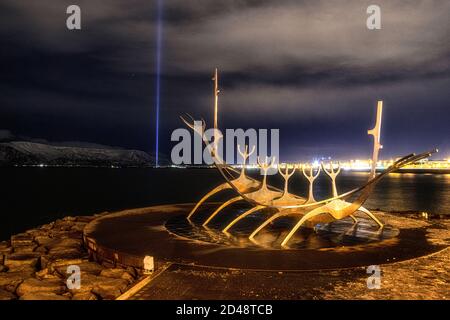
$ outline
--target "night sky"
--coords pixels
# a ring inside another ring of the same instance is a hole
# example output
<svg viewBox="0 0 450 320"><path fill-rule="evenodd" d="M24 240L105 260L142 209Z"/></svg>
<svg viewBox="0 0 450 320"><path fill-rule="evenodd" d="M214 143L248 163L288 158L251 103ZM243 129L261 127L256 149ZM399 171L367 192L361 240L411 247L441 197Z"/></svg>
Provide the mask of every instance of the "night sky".
<svg viewBox="0 0 450 320"><path fill-rule="evenodd" d="M280 128L280 152L282 161L306 160L319 156L343 158L370 157L371 144L367 131L374 124L376 100L385 100L381 159L438 147L441 152L436 158L450 158L450 1L402 1L398 0L354 1L163 0L163 20L160 131L160 151L168 155L173 144L169 139L173 129L184 126L177 116L187 112L198 118L203 117L212 125L212 72L216 66L221 70L220 128ZM156 0L39 0L2 0L0 4L0 140L21 139L83 145L103 145L137 149L153 153L155 145ZM66 8L72 4L80 5L82 12L82 30L71 31L66 28ZM374 2L382 8L382 30L366 29L367 7Z"/></svg>

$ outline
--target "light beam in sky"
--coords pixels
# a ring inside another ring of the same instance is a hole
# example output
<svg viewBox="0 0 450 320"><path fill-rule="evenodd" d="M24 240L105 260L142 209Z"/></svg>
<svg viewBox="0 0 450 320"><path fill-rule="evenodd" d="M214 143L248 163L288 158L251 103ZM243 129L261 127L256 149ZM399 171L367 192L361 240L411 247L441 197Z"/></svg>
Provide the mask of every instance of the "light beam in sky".
<svg viewBox="0 0 450 320"><path fill-rule="evenodd" d="M155 103L156 113L156 138L155 149L156 153L155 164L157 168L159 164L159 124L160 102L160 83L161 61L161 56L162 34L162 28L163 24L162 19L162 0L157 0L157 10L156 43L156 99Z"/></svg>

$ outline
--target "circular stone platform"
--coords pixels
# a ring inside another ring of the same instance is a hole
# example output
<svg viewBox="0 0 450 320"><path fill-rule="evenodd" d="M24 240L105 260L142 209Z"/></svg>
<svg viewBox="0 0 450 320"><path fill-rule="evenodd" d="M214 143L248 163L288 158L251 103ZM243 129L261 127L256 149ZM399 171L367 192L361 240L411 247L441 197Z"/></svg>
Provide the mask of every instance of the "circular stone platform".
<svg viewBox="0 0 450 320"><path fill-rule="evenodd" d="M254 270L297 271L336 269L390 263L420 257L446 248L441 244L433 244L432 234L426 230L432 225L425 221L385 214L377 213L389 225L381 232L377 232L368 220L362 219L353 229L351 221L340 221L318 227L314 230L304 228L298 231L288 249L279 249L279 240L287 230L283 224L289 224L293 221L282 221L257 236L255 244L247 240L246 230L251 220L227 236L215 228L220 222L220 218L207 229L187 223L185 218L194 204L176 204L121 211L98 218L89 224L84 231L85 242L92 257L97 260L110 262L121 265L142 268L144 256L154 256L156 267L165 262L220 268L230 268ZM218 206L216 204L206 204L198 215L200 217ZM224 211L221 216L227 217L233 211ZM261 219L261 215L255 215L255 219Z"/></svg>

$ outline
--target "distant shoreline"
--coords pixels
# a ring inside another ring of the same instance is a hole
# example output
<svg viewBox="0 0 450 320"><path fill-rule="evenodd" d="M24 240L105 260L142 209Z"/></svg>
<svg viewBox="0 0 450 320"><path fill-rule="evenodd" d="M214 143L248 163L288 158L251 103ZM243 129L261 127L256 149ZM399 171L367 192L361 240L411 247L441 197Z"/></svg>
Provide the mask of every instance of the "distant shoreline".
<svg viewBox="0 0 450 320"><path fill-rule="evenodd" d="M90 168L113 169L133 169L131 168L140 169L216 169L212 166L159 166L158 167L149 165L143 166L132 166L114 165L116 164L108 165L86 165L82 164L76 165L13 165L0 165L0 168L68 168L66 169L75 168ZM405 169L400 169L394 173L407 174L450 174L450 169L421 169L419 168L415 169L407 168ZM345 169L342 171L349 172L364 173L368 173L371 171L364 169ZM248 170L258 170L255 168L248 168ZM377 172L382 172L383 170L378 169Z"/></svg>

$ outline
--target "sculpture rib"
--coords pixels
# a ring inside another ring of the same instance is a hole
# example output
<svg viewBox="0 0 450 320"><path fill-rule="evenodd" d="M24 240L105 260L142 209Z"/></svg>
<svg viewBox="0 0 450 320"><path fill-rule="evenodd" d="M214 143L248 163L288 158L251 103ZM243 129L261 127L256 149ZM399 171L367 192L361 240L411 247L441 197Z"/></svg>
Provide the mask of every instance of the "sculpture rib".
<svg viewBox="0 0 450 320"><path fill-rule="evenodd" d="M202 197L194 207L189 214L187 218L190 222L192 216L193 216L197 209L209 198L223 190L230 189L232 188L226 183L223 183L212 190Z"/></svg>
<svg viewBox="0 0 450 320"><path fill-rule="evenodd" d="M282 211L280 211L272 216L261 224L261 225L250 234L249 239L252 240L253 240L256 235L257 234L264 228L273 221L278 218L282 216L288 215L289 214Z"/></svg>
<svg viewBox="0 0 450 320"><path fill-rule="evenodd" d="M378 224L380 228L383 228L384 226L382 222L377 218L376 217L375 215L365 208L361 206L358 210L366 214L367 215Z"/></svg>
<svg viewBox="0 0 450 320"><path fill-rule="evenodd" d="M314 217L324 213L329 213L325 211L324 211L322 207L320 207L310 212L303 216L297 224L293 227L289 233L285 238L281 244L281 245L283 248L286 244L295 233L298 229L304 223L308 220Z"/></svg>
<svg viewBox="0 0 450 320"><path fill-rule="evenodd" d="M202 225L205 226L222 210L229 205L243 199L239 196L237 197L232 198L225 202L214 211Z"/></svg>
<svg viewBox="0 0 450 320"><path fill-rule="evenodd" d="M260 206L256 206L246 211L237 217L225 227L222 231L226 233L229 229L239 221L244 218L253 213L254 212L258 211L265 208L266 207Z"/></svg>

